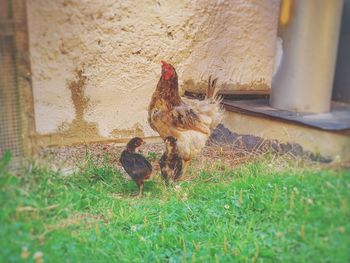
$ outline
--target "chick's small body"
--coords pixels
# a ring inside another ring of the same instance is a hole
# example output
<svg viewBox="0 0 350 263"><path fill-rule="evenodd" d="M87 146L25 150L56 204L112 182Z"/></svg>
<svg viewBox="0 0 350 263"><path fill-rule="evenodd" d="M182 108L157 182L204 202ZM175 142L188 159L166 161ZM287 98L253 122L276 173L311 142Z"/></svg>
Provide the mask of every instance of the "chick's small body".
<svg viewBox="0 0 350 263"><path fill-rule="evenodd" d="M126 149L121 153L120 161L124 169L130 177L134 180L138 187L138 192L141 196L144 183L144 181L150 178L152 171L152 166L145 158L145 157L138 153L136 153L136 149L142 145L144 141L140 138L136 137L131 139L127 145Z"/></svg>
<svg viewBox="0 0 350 263"><path fill-rule="evenodd" d="M170 180L175 181L179 180L182 175L183 171L183 161L178 152L178 150L176 144L176 138L169 136L164 140L166 145L166 149L161 158L159 162L159 163L161 170L161 174L164 180L167 182Z"/></svg>

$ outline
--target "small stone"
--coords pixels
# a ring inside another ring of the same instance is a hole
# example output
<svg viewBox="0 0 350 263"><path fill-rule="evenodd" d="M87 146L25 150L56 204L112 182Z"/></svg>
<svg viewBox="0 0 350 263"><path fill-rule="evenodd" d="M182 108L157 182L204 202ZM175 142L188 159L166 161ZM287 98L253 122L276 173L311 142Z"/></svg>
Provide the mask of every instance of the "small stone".
<svg viewBox="0 0 350 263"><path fill-rule="evenodd" d="M296 187L294 187L293 190L297 195L299 192L298 188Z"/></svg>
<svg viewBox="0 0 350 263"><path fill-rule="evenodd" d="M338 226L338 231L341 233L345 233L346 230L344 226L340 226L339 228Z"/></svg>
<svg viewBox="0 0 350 263"><path fill-rule="evenodd" d="M276 232L276 234L275 234L277 238L281 238L283 235L283 233L281 232Z"/></svg>
<svg viewBox="0 0 350 263"><path fill-rule="evenodd" d="M37 263L42 263L44 262L43 257L43 253L41 251L37 251L33 256L34 262Z"/></svg>
<svg viewBox="0 0 350 263"><path fill-rule="evenodd" d="M22 250L21 257L23 259L27 259L29 256L29 252L27 247L25 245L23 248L22 246Z"/></svg>
<svg viewBox="0 0 350 263"><path fill-rule="evenodd" d="M174 189L175 191L179 191L181 188L181 186L179 185L175 185Z"/></svg>
<svg viewBox="0 0 350 263"><path fill-rule="evenodd" d="M309 198L306 199L307 204L311 205L314 204L313 199Z"/></svg>

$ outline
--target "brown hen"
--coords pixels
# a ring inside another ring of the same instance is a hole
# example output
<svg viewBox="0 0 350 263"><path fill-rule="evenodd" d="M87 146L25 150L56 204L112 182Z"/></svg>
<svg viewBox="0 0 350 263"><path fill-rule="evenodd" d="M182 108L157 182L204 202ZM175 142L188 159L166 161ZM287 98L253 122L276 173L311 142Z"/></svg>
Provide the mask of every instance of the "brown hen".
<svg viewBox="0 0 350 263"><path fill-rule="evenodd" d="M217 96L218 89L216 86L216 79L212 81L209 79L208 87L206 92L206 96L204 100L186 99L180 97L179 93L177 73L173 66L163 61L162 62L162 70L160 79L151 100L148 113L148 121L153 130L157 131L163 139L169 136L177 138L177 145L179 154L184 161L184 170L190 160L198 154L205 145L212 131L220 122L222 118L223 111L220 105L220 100Z"/></svg>

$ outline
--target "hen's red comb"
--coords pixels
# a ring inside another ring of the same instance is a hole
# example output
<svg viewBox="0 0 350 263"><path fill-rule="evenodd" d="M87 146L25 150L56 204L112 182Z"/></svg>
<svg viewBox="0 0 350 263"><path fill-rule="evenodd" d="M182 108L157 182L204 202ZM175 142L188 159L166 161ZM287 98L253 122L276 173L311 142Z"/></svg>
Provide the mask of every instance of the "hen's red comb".
<svg viewBox="0 0 350 263"><path fill-rule="evenodd" d="M161 59L162 66L165 66L170 65L168 63L162 60Z"/></svg>

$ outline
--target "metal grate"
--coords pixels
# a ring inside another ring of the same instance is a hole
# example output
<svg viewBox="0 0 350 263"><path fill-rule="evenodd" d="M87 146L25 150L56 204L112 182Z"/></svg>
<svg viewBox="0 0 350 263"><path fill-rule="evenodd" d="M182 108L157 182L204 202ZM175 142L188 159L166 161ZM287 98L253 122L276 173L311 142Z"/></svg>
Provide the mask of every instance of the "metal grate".
<svg viewBox="0 0 350 263"><path fill-rule="evenodd" d="M0 158L6 150L10 150L12 154L15 163L21 161L25 153L25 138L26 140L25 124L27 120L24 120L24 106L25 100L23 91L21 92L24 86L22 80L21 73L23 66L23 56L21 48L24 46L22 42L27 41L27 39L22 37L25 29L27 28L22 26L26 24L26 18L23 11L26 2L15 0L0 0Z"/></svg>

